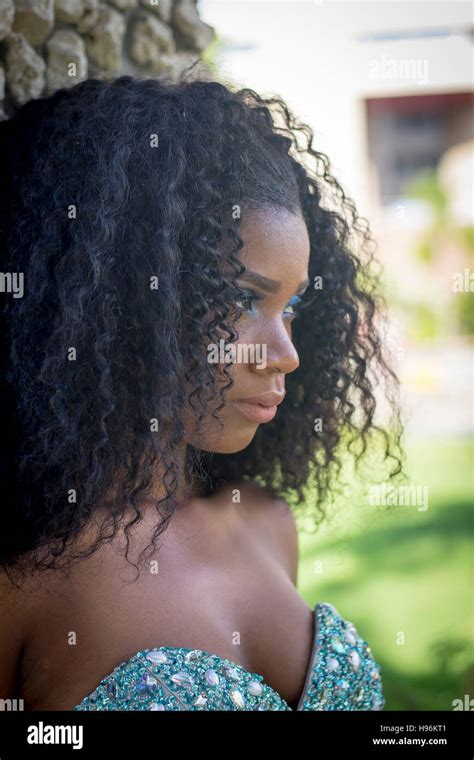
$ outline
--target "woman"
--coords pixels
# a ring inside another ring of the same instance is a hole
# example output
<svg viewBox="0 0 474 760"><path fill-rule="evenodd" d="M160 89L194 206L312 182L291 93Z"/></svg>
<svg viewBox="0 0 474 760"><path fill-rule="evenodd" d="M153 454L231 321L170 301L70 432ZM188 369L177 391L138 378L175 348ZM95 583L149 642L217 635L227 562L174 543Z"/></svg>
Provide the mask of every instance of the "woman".
<svg viewBox="0 0 474 760"><path fill-rule="evenodd" d="M0 126L2 158L2 268L5 286L2 320L3 513L0 651L0 697L23 699L27 710L370 710L383 708L380 669L365 641L331 604L320 602L312 610L296 591L297 537L293 508L317 518L334 490L342 460L350 452L359 460L372 441L380 439L393 476L400 470L399 427L385 431L375 423L374 379L384 380L396 424L395 379L382 351L369 230L330 173L328 159L313 148L311 129L298 123L282 100L214 82L182 78L178 83L122 76L110 82L91 80L27 104Z"/></svg>

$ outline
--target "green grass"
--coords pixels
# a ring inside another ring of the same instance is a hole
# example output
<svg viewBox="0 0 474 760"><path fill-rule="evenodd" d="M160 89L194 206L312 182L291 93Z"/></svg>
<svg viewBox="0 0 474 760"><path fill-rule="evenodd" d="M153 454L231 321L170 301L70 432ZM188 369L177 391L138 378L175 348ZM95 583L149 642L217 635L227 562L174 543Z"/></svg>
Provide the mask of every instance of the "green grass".
<svg viewBox="0 0 474 760"><path fill-rule="evenodd" d="M334 519L329 518L317 534L300 533L299 590L311 606L320 601L332 602L344 618L352 621L363 638L367 640L381 668L387 710L451 710L453 699L464 699L465 693L474 696L472 532L473 450L470 443L462 439L413 443L408 448L408 471L410 483L429 487L428 510L422 511L415 506L378 507L369 505L367 499L348 499Z"/></svg>

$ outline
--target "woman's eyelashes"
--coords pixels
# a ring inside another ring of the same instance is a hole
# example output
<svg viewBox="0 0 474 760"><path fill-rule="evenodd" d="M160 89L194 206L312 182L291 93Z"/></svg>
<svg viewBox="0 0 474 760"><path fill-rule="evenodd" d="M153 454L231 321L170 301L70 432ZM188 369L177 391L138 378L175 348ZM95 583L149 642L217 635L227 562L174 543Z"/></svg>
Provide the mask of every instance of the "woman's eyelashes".
<svg viewBox="0 0 474 760"><path fill-rule="evenodd" d="M264 299L265 297L250 290L242 290L241 293L242 294L241 298L237 300L237 304L242 311L255 314L256 310L255 303ZM284 315L293 317L297 315L297 307L301 302L303 298L299 295L294 295L287 304L283 312Z"/></svg>
<svg viewBox="0 0 474 760"><path fill-rule="evenodd" d="M241 297L236 302L239 308L244 312L255 313L255 302L259 301L264 299L264 297L252 291L248 290L241 290Z"/></svg>
<svg viewBox="0 0 474 760"><path fill-rule="evenodd" d="M285 313L288 313L294 316L296 316L298 312L298 308L297 308L301 303L303 298L299 295L294 295L290 300L285 310ZM292 309L289 312L288 309Z"/></svg>

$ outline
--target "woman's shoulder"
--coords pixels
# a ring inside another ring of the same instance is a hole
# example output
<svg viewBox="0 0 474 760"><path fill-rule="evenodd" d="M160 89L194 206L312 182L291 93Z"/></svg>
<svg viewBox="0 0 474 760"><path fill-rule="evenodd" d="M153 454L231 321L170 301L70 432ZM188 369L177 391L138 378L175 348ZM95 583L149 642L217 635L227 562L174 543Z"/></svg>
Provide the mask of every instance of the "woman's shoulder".
<svg viewBox="0 0 474 760"><path fill-rule="evenodd" d="M28 634L35 599L31 593L31 580L27 579L21 583L17 583L9 573L3 567L0 571L0 691L2 699L8 699L15 696L14 691L20 669L21 660Z"/></svg>
<svg viewBox="0 0 474 760"><path fill-rule="evenodd" d="M17 577L10 571L1 566L0 571L0 635L4 634L8 627L14 627L19 632L24 628L23 623L31 612L35 602L35 592L38 588L33 575L27 574L23 574Z"/></svg>

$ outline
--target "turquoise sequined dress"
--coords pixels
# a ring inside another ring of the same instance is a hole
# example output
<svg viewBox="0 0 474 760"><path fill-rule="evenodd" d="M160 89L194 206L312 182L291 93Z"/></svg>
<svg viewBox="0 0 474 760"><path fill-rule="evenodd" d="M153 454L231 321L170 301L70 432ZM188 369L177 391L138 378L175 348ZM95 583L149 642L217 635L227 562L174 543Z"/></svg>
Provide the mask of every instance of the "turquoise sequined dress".
<svg viewBox="0 0 474 760"><path fill-rule="evenodd" d="M103 678L93 693L83 699L73 710L208 711L246 710L251 711L291 711L290 705L258 674L250 673L235 663L204 651L185 648L160 647L142 650L115 668L112 673ZM342 618L334 606L328 603L317 603L314 608L315 632L306 681L296 711L382 710L385 706L380 670L366 641L360 636L352 623Z"/></svg>

